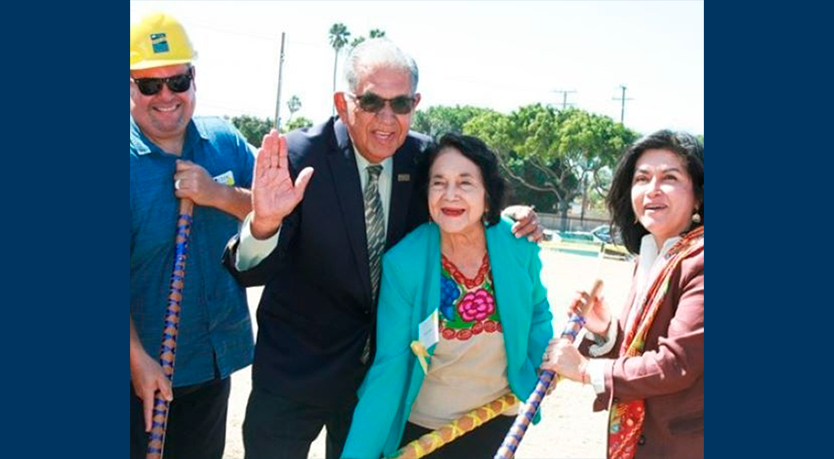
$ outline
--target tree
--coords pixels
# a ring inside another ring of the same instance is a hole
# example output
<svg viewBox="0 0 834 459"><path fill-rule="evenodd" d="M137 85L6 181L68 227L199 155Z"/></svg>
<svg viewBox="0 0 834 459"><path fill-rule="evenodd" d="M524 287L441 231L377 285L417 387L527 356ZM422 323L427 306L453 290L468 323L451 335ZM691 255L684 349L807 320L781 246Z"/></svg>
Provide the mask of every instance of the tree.
<svg viewBox="0 0 834 459"><path fill-rule="evenodd" d="M380 29L372 29L369 34L371 39L385 37L386 33ZM363 36L359 36L354 39L351 43L350 47L353 48L365 41L367 39Z"/></svg>
<svg viewBox="0 0 834 459"><path fill-rule="evenodd" d="M286 128L287 132L298 129L309 127L313 125L312 121L300 115L299 117L290 121L286 124Z"/></svg>
<svg viewBox="0 0 834 459"><path fill-rule="evenodd" d="M331 26L328 37L330 45L333 47L335 53L334 58L333 85L333 91L335 94L336 88L337 74L338 60L341 49L347 44L350 36L350 33L347 28L343 23L336 23Z"/></svg>
<svg viewBox="0 0 834 459"><path fill-rule="evenodd" d="M492 110L471 106L433 106L425 110L420 110L416 112L412 125L414 130L436 138L443 134L450 132L461 134L464 126L468 121L481 115L487 113L492 112Z"/></svg>
<svg viewBox="0 0 834 459"><path fill-rule="evenodd" d="M287 103L288 109L290 113L290 116L287 122L291 122L294 113L301 109L302 104L300 99L296 94L290 97Z"/></svg>
<svg viewBox="0 0 834 459"><path fill-rule="evenodd" d="M481 138L498 154L504 174L508 179L512 192L513 202L522 202L534 205L538 208L547 211L558 212L558 204L572 198L563 188L569 177L558 177L562 172L561 163L557 161L542 167L527 159L522 150L531 150L531 145L524 146L525 139L529 139L536 130L533 126L537 124L541 132L538 141L544 144L543 134L555 132L555 113L540 106L531 106L534 108L523 108L509 116L496 112L487 113L468 122L464 127L464 133ZM537 116L539 121L534 122Z"/></svg>
<svg viewBox="0 0 834 459"><path fill-rule="evenodd" d="M464 125L464 133L478 136L490 145L498 153L502 163L502 168L514 183L521 186L516 191L526 189L538 194L551 194L551 199L549 207L562 215L562 229L567 227L567 214L571 203L577 196L587 196L586 190L588 186L604 188L602 169L613 167L619 155L637 138L637 134L608 118L577 109L557 110L553 107L535 104L523 107L508 115L492 112L474 118Z"/></svg>
<svg viewBox="0 0 834 459"><path fill-rule="evenodd" d="M266 118L263 119L247 115L236 117L232 117L231 120L228 116L224 117L231 122L237 128L250 144L258 148L260 147L264 136L274 127L271 120ZM302 116L300 116L287 122L282 131L283 133L298 129L312 126L314 122Z"/></svg>
<svg viewBox="0 0 834 459"><path fill-rule="evenodd" d="M588 192L592 186L599 195L606 195L610 186L610 174L600 175L604 171L609 171L614 168L619 157L633 141L637 140L638 134L625 128L622 123L615 123L611 118L593 114L577 109L570 109L563 112L563 119L560 125L560 142L558 147L568 166L579 179L582 193L581 219L584 219L584 213L588 203Z"/></svg>
<svg viewBox="0 0 834 459"><path fill-rule="evenodd" d="M250 144L256 147L260 147L263 137L270 132L273 127L271 120L265 118L262 119L246 115L231 118L232 124L240 131Z"/></svg>

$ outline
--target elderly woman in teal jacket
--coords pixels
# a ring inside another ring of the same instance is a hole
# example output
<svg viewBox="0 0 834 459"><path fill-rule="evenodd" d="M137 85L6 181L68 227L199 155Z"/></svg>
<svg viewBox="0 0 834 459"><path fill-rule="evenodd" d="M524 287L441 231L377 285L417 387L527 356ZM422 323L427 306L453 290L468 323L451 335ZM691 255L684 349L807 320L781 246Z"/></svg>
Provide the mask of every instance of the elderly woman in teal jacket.
<svg viewBox="0 0 834 459"><path fill-rule="evenodd" d="M504 183L498 172L498 158L478 138L447 134L427 156L421 179L426 186L431 221L416 229L385 255L378 313L376 358L359 391L359 398L342 458L373 459L393 454L402 445L510 392L524 401L535 387L540 359L553 333L546 291L540 280L541 263L537 244L513 237L510 222L499 217L504 194ZM513 421L518 406L431 454L428 458L492 458Z"/></svg>

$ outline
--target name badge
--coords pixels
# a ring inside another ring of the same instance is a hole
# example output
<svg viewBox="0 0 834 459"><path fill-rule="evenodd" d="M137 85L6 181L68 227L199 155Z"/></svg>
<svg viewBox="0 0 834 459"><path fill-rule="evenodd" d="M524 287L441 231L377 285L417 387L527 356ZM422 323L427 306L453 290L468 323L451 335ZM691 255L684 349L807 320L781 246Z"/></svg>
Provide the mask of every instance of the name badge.
<svg viewBox="0 0 834 459"><path fill-rule="evenodd" d="M212 178L215 182L229 186L234 186L235 182L233 172L230 170Z"/></svg>
<svg viewBox="0 0 834 459"><path fill-rule="evenodd" d="M425 349L428 349L435 345L439 340L439 320L438 309L435 309L419 326L419 341Z"/></svg>

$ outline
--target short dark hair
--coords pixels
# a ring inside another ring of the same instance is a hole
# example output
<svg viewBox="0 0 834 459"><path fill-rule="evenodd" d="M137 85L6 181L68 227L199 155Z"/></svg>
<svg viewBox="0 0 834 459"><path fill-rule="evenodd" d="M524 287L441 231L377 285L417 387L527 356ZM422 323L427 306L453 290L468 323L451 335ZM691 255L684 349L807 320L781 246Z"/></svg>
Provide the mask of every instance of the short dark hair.
<svg viewBox="0 0 834 459"><path fill-rule="evenodd" d="M668 130L660 130L638 140L628 148L621 158L614 174L610 191L606 199L606 203L612 218L612 225L619 228L626 248L633 253L639 253L641 239L649 232L636 220L631 201L631 189L636 164L639 158L646 150L655 149L668 150L680 156L685 163L688 175L692 181L694 194L699 206L697 211L701 218L693 227L704 224L704 146L697 138L690 134Z"/></svg>
<svg viewBox="0 0 834 459"><path fill-rule="evenodd" d="M506 184L499 172L499 161L497 155L478 137L449 133L442 136L428 151L422 159L418 169L418 184L424 199L428 200L429 175L431 167L437 158L440 152L446 148L453 148L461 153L465 157L478 166L482 176L486 193L486 207L483 219L486 227L499 223L505 200Z"/></svg>

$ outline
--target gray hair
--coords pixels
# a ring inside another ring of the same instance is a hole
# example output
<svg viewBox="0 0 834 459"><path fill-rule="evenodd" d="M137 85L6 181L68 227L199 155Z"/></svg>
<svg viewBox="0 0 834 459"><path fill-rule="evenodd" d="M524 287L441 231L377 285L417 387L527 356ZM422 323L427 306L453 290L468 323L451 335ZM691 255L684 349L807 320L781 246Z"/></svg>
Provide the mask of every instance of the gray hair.
<svg viewBox="0 0 834 459"><path fill-rule="evenodd" d="M373 68L388 68L406 71L410 74L411 91L412 95L416 94L419 76L417 64L412 57L406 54L391 41L385 37L366 40L355 47L348 53L344 65L344 81L351 92L355 93L359 84L359 75L364 69Z"/></svg>

